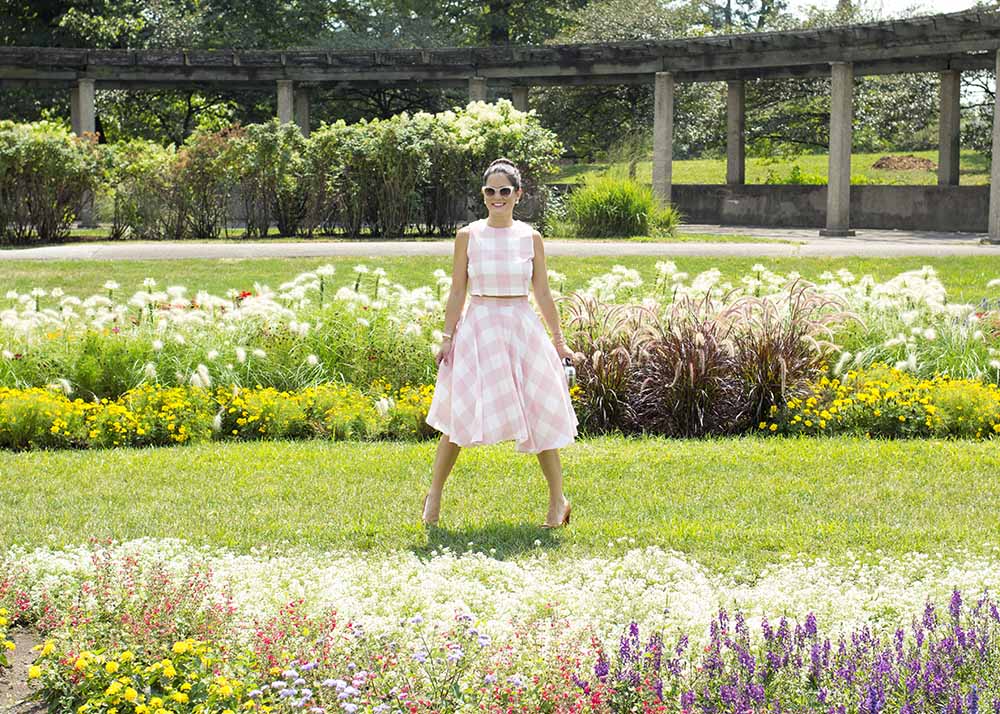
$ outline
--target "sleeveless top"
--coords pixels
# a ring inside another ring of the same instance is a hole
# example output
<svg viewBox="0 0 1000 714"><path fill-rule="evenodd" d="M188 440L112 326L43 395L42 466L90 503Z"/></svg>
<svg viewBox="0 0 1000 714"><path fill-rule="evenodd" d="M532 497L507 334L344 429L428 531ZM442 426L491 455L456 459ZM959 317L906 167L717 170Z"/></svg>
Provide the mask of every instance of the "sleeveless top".
<svg viewBox="0 0 1000 714"><path fill-rule="evenodd" d="M516 220L508 228L495 228L487 225L486 219L480 219L469 224L468 263L468 277L469 291L472 295L491 296L507 296L528 295L533 271L533 229L529 224Z"/></svg>

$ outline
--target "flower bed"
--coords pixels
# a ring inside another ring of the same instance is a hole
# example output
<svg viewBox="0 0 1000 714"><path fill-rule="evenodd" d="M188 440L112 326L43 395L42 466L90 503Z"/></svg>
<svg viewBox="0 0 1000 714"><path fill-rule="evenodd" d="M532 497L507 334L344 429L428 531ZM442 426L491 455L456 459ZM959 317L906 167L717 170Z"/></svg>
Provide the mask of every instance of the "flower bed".
<svg viewBox="0 0 1000 714"><path fill-rule="evenodd" d="M116 400L87 401L70 399L59 392L36 388L17 390L0 388L0 447L15 449L46 448L77 448L123 446L157 446L201 442L212 439L292 439L313 437L335 439L424 438L436 432L424 423L433 393L433 386L392 388L386 383L374 383L367 394L352 386L322 385L288 393L267 386L258 389L142 386L130 390Z"/></svg>
<svg viewBox="0 0 1000 714"><path fill-rule="evenodd" d="M682 597L692 571L679 581L678 556L639 550L621 560L555 565L542 562L511 563L445 554L421 564L409 555L383 562L371 559L348 575L341 563L332 564L328 586L296 579L279 588L255 575L290 569L317 574L316 566L330 558L304 554L271 560L257 556L206 555L173 545L145 543L62 552L9 553L0 588L0 602L10 603L17 622L33 627L46 639L29 674L40 697L59 711L126 713L231 711L390 712L488 711L503 712L744 712L995 711L1000 705L1000 614L992 597L969 595L999 578L997 562L924 561L919 557L853 573L818 563L813 571L789 562L760 573L755 585L727 585L726 607L713 598L697 600L693 619L651 605L649 596L661 588ZM516 610L498 620L487 605L479 617L462 601L477 580L513 577L522 567L533 588L549 589L541 609L505 595ZM577 608L567 607L574 594L538 578L574 568L582 578L596 566L599 585L585 594L577 588ZM428 570L451 576L439 583L443 597L427 593L426 607L399 598L388 578L419 597L419 579L432 580ZM802 619L787 617L789 598L816 597L823 613L796 608ZM380 603L370 611L354 596L379 590ZM784 581L809 584L816 588L781 588ZM967 589L948 590L948 581Z"/></svg>

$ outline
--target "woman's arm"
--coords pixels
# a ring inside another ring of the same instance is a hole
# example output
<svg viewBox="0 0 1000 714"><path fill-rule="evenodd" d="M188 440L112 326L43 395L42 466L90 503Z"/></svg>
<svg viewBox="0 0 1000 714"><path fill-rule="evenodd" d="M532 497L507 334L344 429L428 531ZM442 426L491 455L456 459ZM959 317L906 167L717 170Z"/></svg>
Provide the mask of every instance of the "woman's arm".
<svg viewBox="0 0 1000 714"><path fill-rule="evenodd" d="M454 245L451 285L445 311L444 338L437 360L438 364L447 359L451 346L451 338L462 312L466 299L468 279L468 250L469 232L468 227L460 228L457 233Z"/></svg>
<svg viewBox="0 0 1000 714"><path fill-rule="evenodd" d="M566 345L562 332L558 312L550 290L542 237L539 232L533 231L534 252L532 282L532 288L536 302L549 329L553 340L560 357L572 357L573 353Z"/></svg>

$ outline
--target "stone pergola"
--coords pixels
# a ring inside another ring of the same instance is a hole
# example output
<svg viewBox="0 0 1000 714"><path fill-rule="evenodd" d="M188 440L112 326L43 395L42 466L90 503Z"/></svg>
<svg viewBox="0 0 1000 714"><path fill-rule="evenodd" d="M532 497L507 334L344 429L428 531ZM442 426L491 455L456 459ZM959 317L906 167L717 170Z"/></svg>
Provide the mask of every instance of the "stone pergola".
<svg viewBox="0 0 1000 714"><path fill-rule="evenodd" d="M653 185L655 193L666 202L676 198L671 174L675 86L683 82L727 82L728 111L726 201L766 201L745 188L745 80L824 77L831 78L829 185L811 189L825 192L824 236L851 235L852 188L850 182L854 77L868 75L933 72L940 74L939 192L932 196L895 194L901 201L944 200L958 216L983 193L959 192L959 129L961 72L980 69L1000 69L1000 13L969 11L910 19L819 29L664 40L562 45L354 51L158 50L105 50L0 47L0 89L42 85L67 87L72 93L72 125L77 133L95 130L94 93L99 88L138 89L237 87L277 92L278 117L285 122L294 121L308 134L310 91L317 88L432 86L467 88L470 100L486 99L488 88L511 96L515 106L526 111L531 86L653 83L655 95ZM992 240L1000 240L1000 101L994 111L993 157L988 203L988 231ZM766 186L773 192L791 187ZM875 186L862 189L910 188Z"/></svg>

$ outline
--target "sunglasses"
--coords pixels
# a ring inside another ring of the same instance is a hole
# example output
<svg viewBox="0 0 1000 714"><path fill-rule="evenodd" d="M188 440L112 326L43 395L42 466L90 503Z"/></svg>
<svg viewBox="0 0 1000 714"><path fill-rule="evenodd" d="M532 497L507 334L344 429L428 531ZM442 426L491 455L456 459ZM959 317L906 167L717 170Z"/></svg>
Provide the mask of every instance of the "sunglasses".
<svg viewBox="0 0 1000 714"><path fill-rule="evenodd" d="M510 186L503 186L498 189L491 186L483 186L482 191L485 196L489 198L494 197L497 193L504 198L510 197L515 191L514 187Z"/></svg>

